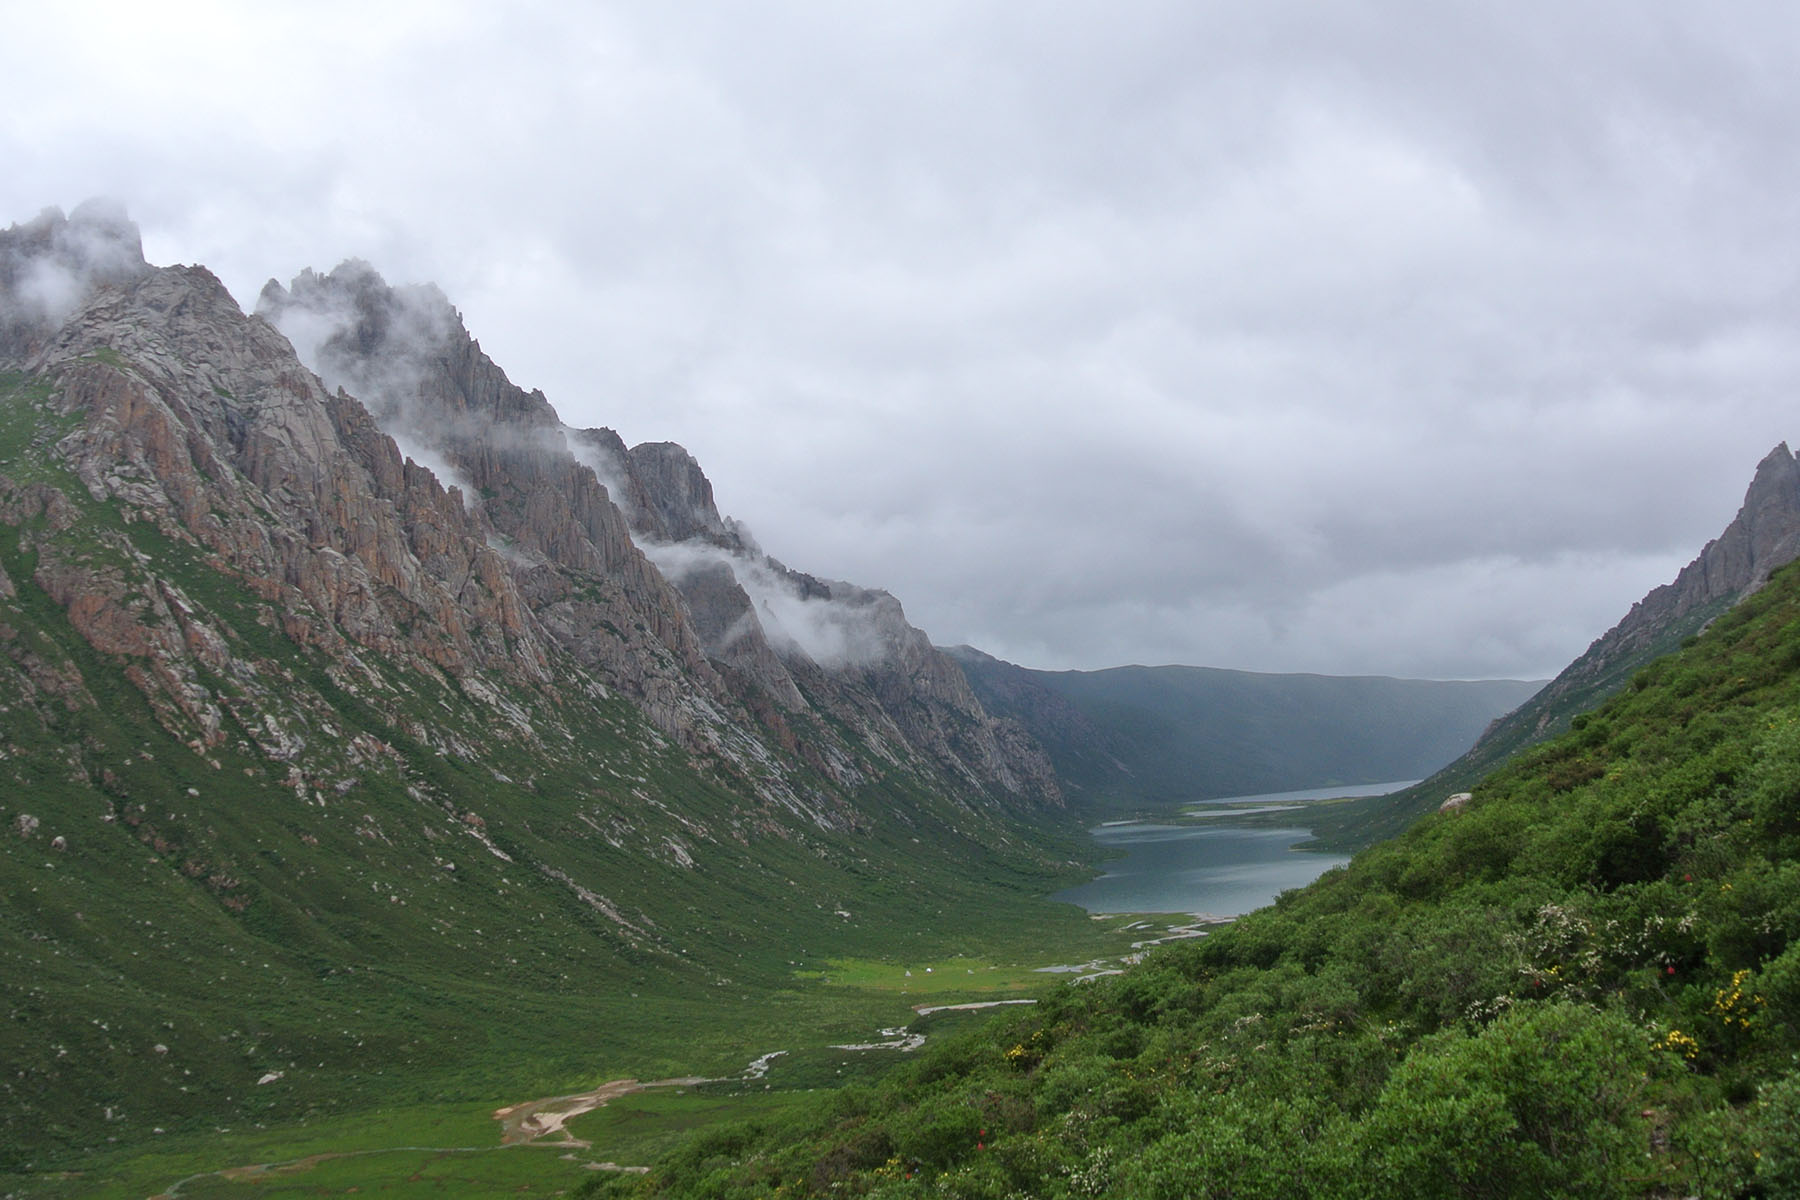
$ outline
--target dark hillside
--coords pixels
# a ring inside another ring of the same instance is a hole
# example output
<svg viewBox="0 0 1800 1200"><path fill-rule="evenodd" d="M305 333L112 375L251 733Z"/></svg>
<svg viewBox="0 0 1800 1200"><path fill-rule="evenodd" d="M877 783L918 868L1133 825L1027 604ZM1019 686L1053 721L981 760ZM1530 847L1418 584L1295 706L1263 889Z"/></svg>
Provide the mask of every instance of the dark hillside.
<svg viewBox="0 0 1800 1200"><path fill-rule="evenodd" d="M841 1094L803 1125L716 1134L677 1153L644 1180L591 1183L592 1193L633 1196L863 1194L891 1197L1541 1197L1795 1196L1800 1189L1800 678L1800 570L1786 569L1689 646L1654 662L1602 707L1478 783L1466 808L1437 816L1210 937L1162 950L1125 975L1061 991L1039 1007L939 1049L872 1090Z"/></svg>
<svg viewBox="0 0 1800 1200"><path fill-rule="evenodd" d="M1518 681L1434 681L1251 672L1180 666L1051 672L1021 668L963 646L953 651L986 711L1017 720L1046 748L1070 801L1092 814L1142 809L1217 797L1420 778L1463 753L1494 720L1526 700L1541 685Z"/></svg>

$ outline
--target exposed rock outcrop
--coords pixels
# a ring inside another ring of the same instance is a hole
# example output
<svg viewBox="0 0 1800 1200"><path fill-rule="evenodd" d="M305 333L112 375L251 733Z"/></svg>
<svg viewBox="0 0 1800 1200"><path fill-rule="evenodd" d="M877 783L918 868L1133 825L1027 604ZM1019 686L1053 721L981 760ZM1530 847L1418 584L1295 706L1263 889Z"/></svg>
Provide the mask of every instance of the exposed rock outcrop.
<svg viewBox="0 0 1800 1200"><path fill-rule="evenodd" d="M14 398L43 414L43 453L78 479L78 487L0 479L0 513L36 555L33 579L95 650L122 661L167 728L204 750L238 729L303 774L325 703L284 692L274 665L242 650L248 621L322 654L337 682L386 713L402 711L394 689L447 687L501 715L492 735L540 743L545 735L508 696L622 695L677 742L743 780L760 799L829 824L850 819L846 790L892 769L912 772L973 802L985 796L1035 804L1059 799L1044 755L982 711L958 669L906 621L893 597L792 572L762 553L742 527L720 515L701 467L673 442L626 447L612 431L566 429L542 393L517 388L487 356L436 287L393 288L363 262L266 286L250 318L203 267L153 267L143 260L136 229L116 208L88 206L0 232L0 367L30 384ZM191 594L187 571L220 572L257 601L255 612L225 613ZM461 754L479 754L480 727L455 735L413 722L423 740ZM146 553L132 527L154 530L166 552ZM85 518L91 504L119 513L123 528Z"/></svg>
<svg viewBox="0 0 1800 1200"><path fill-rule="evenodd" d="M641 701L664 728L697 745L720 746L731 738L702 715L708 704L722 706L842 784L867 771L841 767L876 746L879 759L918 751L960 784L1034 802L1059 800L1047 758L1017 730L1007 733L984 712L955 665L906 622L893 597L795 572L765 555L742 526L719 513L708 477L684 447L667 441L626 447L613 431L564 428L543 396L513 386L462 328L460 317L435 288L390 288L364 263L346 263L325 276L306 272L285 289L271 280L257 310L304 341L322 376L363 397L388 433L438 462L475 497L470 506L515 556L513 568L541 624L563 648ZM658 700L697 687L700 704ZM841 744L845 725L864 746ZM646 630L654 645L620 631Z"/></svg>
<svg viewBox="0 0 1800 1200"><path fill-rule="evenodd" d="M435 287L392 289L366 264L351 261L325 276L304 272L288 290L271 280L258 300L258 314L313 345L302 347L325 378L358 396L385 431L442 472L466 507L470 529L505 553L528 605L560 647L638 700L665 731L694 738L695 709L679 697L691 687L716 698L721 690L670 586L635 547L622 515L591 468L576 459L563 426L542 394L516 388L463 329L459 317Z"/></svg>

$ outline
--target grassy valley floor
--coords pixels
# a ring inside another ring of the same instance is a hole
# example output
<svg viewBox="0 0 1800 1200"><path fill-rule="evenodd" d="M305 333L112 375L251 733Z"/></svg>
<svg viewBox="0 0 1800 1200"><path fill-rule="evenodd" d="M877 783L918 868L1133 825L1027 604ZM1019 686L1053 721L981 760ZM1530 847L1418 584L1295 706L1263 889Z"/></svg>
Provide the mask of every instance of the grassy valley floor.
<svg viewBox="0 0 1800 1200"><path fill-rule="evenodd" d="M567 1051L553 1059L532 1058L540 1037L519 1037L526 1050L514 1061L503 1029L447 1079L442 1070L390 1070L396 1103L300 1121L177 1129L53 1164L51 1169L0 1177L0 1195L39 1197L264 1197L356 1194L398 1196L562 1195L595 1172L648 1165L697 1131L752 1118L767 1120L816 1102L816 1093L880 1078L921 1044L989 1020L994 1007L1020 1005L1123 966L1156 939L1193 933L1185 916L1091 918L1070 906L1023 901L998 908L961 942L969 949L922 957L912 949L890 958L865 945L857 954L794 960L785 986L730 995L665 991L575 1005L560 1033Z"/></svg>

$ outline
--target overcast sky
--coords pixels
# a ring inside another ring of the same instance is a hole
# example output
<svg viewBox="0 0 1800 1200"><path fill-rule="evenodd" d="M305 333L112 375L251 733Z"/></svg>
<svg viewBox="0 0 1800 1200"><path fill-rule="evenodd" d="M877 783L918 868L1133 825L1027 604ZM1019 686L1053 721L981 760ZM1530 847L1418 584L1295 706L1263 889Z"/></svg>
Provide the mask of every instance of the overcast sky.
<svg viewBox="0 0 1800 1200"><path fill-rule="evenodd" d="M675 440L698 456L721 504L791 567L892 590L931 637L1043 668L1175 662L1265 670L1461 677L1552 675L1727 524L1763 454L1800 433L1800 18L1790 4L1584 3L979 2L413 3L0 3L0 227L101 194L124 201L154 262L204 262L247 308L265 279L362 256L394 283L438 282L513 381L543 390L570 425L611 425L628 441Z"/></svg>

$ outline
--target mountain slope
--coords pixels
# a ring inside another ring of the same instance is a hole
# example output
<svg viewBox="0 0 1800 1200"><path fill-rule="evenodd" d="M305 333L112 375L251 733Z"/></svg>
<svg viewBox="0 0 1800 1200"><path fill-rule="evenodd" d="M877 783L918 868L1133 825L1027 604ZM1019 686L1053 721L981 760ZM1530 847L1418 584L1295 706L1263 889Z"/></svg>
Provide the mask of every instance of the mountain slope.
<svg viewBox="0 0 1800 1200"><path fill-rule="evenodd" d="M1800 556L1800 461L1784 443L1774 448L1758 465L1740 509L1729 524L1671 583L1654 588L1619 621L1538 693L1493 725L1467 752L1413 789L1321 811L1313 832L1318 846L1341 849L1368 844L1396 833L1522 749L1568 728L1572 719L1618 691L1645 663L1673 650L1765 584L1771 573Z"/></svg>
<svg viewBox="0 0 1800 1200"><path fill-rule="evenodd" d="M1514 681L1449 682L1307 675L1275 675L1195 667L1125 667L1096 671L1043 672L1020 668L964 647L953 650L986 710L1016 719L1046 749L1072 802L1092 813L1127 811L1216 797L1415 778L1430 773L1466 749L1490 722L1531 696L1539 684Z"/></svg>
<svg viewBox="0 0 1800 1200"><path fill-rule="evenodd" d="M697 467L671 449L636 452L620 493L641 517L637 531L584 457L616 444L605 432L565 432L542 397L511 386L434 292L402 297L363 267L314 280L352 295L330 362L374 401L322 385L270 321L247 315L203 267L150 267L124 214L92 204L0 232L0 888L0 1171L184 1130L560 1082L603 1061L724 1070L743 1049L719 1014L728 1000L787 994L798 957L969 939L937 919L946 905L1006 912L1070 871L1066 847L1019 824L1058 803L1039 750L988 715L886 594L806 582L731 538L724 573L771 572L768 601L819 599L864 652L836 660L769 637L759 682L655 554L720 535L669 526L676 483L705 493ZM443 477L402 453L384 423L415 444ZM426 333L394 334L424 314Z"/></svg>
<svg viewBox="0 0 1800 1200"><path fill-rule="evenodd" d="M1720 618L1691 646L1657 660L1571 732L1522 753L1478 784L1466 808L1434 817L1211 936L1162 949L1123 975L1064 989L1035 1008L933 1050L871 1089L835 1097L806 1116L714 1132L681 1149L641 1179L591 1180L587 1194L617 1196L864 1194L890 1197L1115 1196L1132 1198L1794 1196L1800 1182L1800 582L1792 567Z"/></svg>
<svg viewBox="0 0 1800 1200"><path fill-rule="evenodd" d="M597 667L636 697L654 721L683 741L730 753L720 723L697 718L678 697L691 680L712 703L743 709L761 730L829 776L846 770L861 748L886 758L904 749L926 755L947 778L1031 805L1056 802L1056 786L1041 754L991 721L950 664L909 624L892 596L794 573L765 556L742 527L721 517L701 467L678 444L650 443L628 449L612 430L568 430L542 395L513 386L462 326L460 317L435 287L391 288L366 264L350 262L323 276L306 271L288 289L271 280L258 299L257 312L288 332L324 378L365 400L382 428L450 480L511 562L524 598L549 637L587 666ZM858 745L845 745L832 724L851 729ZM655 645L639 645L632 631L650 635ZM743 726L742 713L732 713L724 725Z"/></svg>

